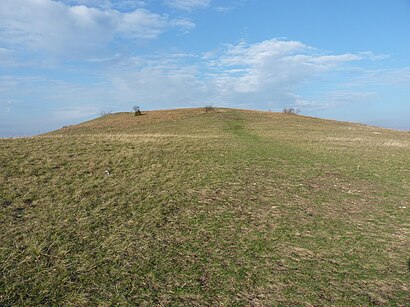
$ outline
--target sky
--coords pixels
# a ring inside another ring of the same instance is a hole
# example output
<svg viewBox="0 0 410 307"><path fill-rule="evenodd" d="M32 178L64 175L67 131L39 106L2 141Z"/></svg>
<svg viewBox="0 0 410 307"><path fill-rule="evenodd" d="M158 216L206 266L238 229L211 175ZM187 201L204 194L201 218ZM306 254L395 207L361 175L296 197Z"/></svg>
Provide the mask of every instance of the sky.
<svg viewBox="0 0 410 307"><path fill-rule="evenodd" d="M303 115L362 123L410 131L410 0L165 0L0 0L0 137L23 136L33 135L81 122L108 112L131 111L135 104L143 110L212 106L279 111L286 107L298 108Z"/></svg>

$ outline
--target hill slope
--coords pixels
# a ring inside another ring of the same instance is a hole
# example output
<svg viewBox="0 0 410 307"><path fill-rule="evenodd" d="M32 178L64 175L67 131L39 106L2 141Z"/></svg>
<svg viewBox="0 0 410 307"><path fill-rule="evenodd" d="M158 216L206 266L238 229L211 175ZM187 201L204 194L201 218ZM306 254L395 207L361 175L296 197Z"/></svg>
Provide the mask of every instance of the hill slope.
<svg viewBox="0 0 410 307"><path fill-rule="evenodd" d="M200 305L338 304L407 304L409 297L409 258L410 133L277 113L222 109L207 113L199 109L176 110L147 112L144 116L135 117L128 113L113 114L37 137L0 140L0 305L54 304L85 305L91 304Z"/></svg>

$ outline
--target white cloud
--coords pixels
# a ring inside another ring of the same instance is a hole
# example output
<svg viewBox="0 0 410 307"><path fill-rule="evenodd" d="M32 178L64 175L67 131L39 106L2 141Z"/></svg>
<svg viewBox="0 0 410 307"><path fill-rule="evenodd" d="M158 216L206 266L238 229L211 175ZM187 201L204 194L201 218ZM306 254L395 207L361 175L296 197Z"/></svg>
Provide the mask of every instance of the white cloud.
<svg viewBox="0 0 410 307"><path fill-rule="evenodd" d="M214 59L208 57L210 68L209 76L220 94L218 98L222 101L251 101L255 103L295 103L294 94L296 87L334 68L349 62L361 59L361 57L353 54L331 55L316 54L314 49L299 42L273 39L254 44L249 44L242 42L236 45L228 45L226 50L221 54L214 55Z"/></svg>
<svg viewBox="0 0 410 307"><path fill-rule="evenodd" d="M153 107L158 107L157 103L168 107L186 105L199 105L207 103L235 106L241 105L251 107L263 105L267 107L280 107L290 105L296 105L301 102L298 91L299 86L329 72L334 72L348 63L362 59L362 55L348 54L332 55L324 54L300 42L273 39L253 44L242 42L235 45L226 45L222 51L216 52L209 52L202 55L182 54L163 54L147 57L136 57L125 60L103 73L109 82L120 101L130 101L136 99ZM322 100L315 103L323 105Z"/></svg>
<svg viewBox="0 0 410 307"><path fill-rule="evenodd" d="M142 39L152 39L156 38L169 27L178 25L170 21L168 16L156 14L144 9L140 8L127 12L122 12L112 8L92 7L84 5L78 5L72 6L64 3L47 0L35 0L31 1L21 0L0 0L0 42L9 46L29 48L41 52L45 51L60 55L81 54L90 50L95 51L100 49L119 37L127 37L135 40ZM96 4L96 2L104 3L107 1L82 1ZM185 30L187 27L187 23L179 25Z"/></svg>
<svg viewBox="0 0 410 307"><path fill-rule="evenodd" d="M16 0L14 1L0 1L0 25L1 29L0 36L1 41L14 45L19 45L37 50L62 51L69 49L70 51L80 45L84 50L91 44L99 44L106 40L103 35L110 26L109 18L105 18L105 14L97 9L91 9L84 6L78 6L72 7L59 3L47 0L26 1L22 0Z"/></svg>
<svg viewBox="0 0 410 307"><path fill-rule="evenodd" d="M190 11L195 9L199 9L208 7L210 4L211 0L165 0L165 3L169 6L178 9Z"/></svg>
<svg viewBox="0 0 410 307"><path fill-rule="evenodd" d="M328 54L297 41L273 39L251 44L244 41L202 54L194 54L177 51L146 56L128 56L119 53L113 56L88 58L92 66L92 70L83 67L78 70L78 82L72 69L68 80L53 80L47 76L26 78L18 77L0 77L0 100L5 101L13 99L19 102L9 107L16 108L22 103L43 108L42 117L50 116L62 124L66 124L72 119L94 116L105 110L127 110L133 105L137 104L146 109L210 105L280 110L286 106L299 107L303 112L327 109L337 106L370 101L377 95L377 91L341 86L340 74L353 73L348 79L354 79L358 72L349 65L367 57L362 54ZM317 92L304 92L303 87L307 84ZM392 71L391 80L400 80ZM311 86L311 82L320 82L315 85Z"/></svg>

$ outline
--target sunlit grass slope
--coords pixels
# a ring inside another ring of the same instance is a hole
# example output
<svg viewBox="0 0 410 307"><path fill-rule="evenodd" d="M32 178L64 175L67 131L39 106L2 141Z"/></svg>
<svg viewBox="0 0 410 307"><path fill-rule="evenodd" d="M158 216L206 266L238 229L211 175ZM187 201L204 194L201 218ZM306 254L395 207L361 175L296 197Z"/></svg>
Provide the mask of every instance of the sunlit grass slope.
<svg viewBox="0 0 410 307"><path fill-rule="evenodd" d="M153 305L299 305L371 305L378 304L405 305L409 303L410 279L409 264L410 182L410 133L286 114L226 109L205 112L199 108L149 112L136 117L129 113L112 114L75 126L68 127L39 137L0 140L0 305Z"/></svg>

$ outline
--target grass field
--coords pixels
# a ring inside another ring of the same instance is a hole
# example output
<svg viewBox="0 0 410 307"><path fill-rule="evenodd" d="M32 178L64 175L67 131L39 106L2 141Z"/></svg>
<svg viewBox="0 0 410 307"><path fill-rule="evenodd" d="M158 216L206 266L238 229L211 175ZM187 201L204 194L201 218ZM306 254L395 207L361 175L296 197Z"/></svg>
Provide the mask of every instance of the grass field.
<svg viewBox="0 0 410 307"><path fill-rule="evenodd" d="M408 305L410 301L410 133L286 114L228 109L217 109L208 113L198 108L166 111L152 111L136 117L129 113L113 114L36 137L0 140L0 305L150 305L232 306L299 305Z"/></svg>

